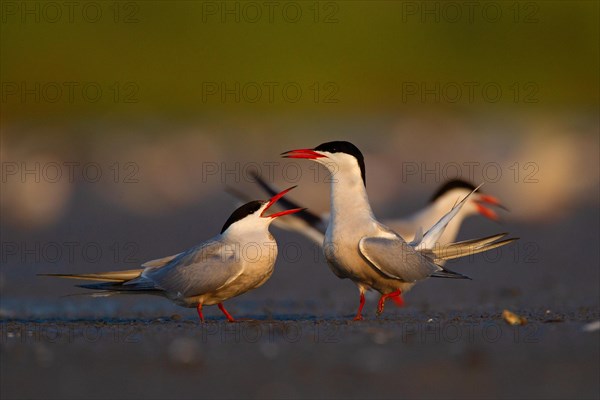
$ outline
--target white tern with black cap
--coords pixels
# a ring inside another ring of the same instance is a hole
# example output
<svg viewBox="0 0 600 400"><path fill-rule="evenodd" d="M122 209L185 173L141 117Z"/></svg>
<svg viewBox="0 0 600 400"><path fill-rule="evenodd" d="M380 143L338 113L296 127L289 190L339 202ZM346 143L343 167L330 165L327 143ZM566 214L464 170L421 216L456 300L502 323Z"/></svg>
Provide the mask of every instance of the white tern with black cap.
<svg viewBox="0 0 600 400"><path fill-rule="evenodd" d="M178 254L144 263L142 269L84 274L44 274L48 276L98 281L103 283L80 285L84 288L117 293L140 294L151 294L163 296L184 307L196 307L200 320L204 321L202 310L203 305L217 305L231 323L234 319L223 306L224 301L261 286L269 279L273 272L277 254L277 243L268 230L269 226L276 218L301 211L301 209L290 209L265 216L266 211L288 192L294 188L292 187L277 194L267 201L252 201L243 205L234 211L224 225L220 234L198 245Z"/></svg>
<svg viewBox="0 0 600 400"><path fill-rule="evenodd" d="M455 278L469 278L438 265L442 261L477 253L508 244L516 239L507 239L499 241L503 234L440 246L439 240L449 222L454 218L469 198L481 185L477 187L462 199L457 198L457 203L424 234L420 228L411 242L407 242L397 233L378 221L374 216L366 193L365 164L363 155L355 145L346 141L335 141L322 144L312 149L299 149L282 153L283 157L309 159L324 165L334 177L331 181L330 216L323 245L325 257L331 269L338 277L351 279L358 287L360 295L360 303L355 320L361 320L366 290L373 289L381 293L377 313L381 315L386 299L399 296L414 286L416 282L432 277Z"/></svg>

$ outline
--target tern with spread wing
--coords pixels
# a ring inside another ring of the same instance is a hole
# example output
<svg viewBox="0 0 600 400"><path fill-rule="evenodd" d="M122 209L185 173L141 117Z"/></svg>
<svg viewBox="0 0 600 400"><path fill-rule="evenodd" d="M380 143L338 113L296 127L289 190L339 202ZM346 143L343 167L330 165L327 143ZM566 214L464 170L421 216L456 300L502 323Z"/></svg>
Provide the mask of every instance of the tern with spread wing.
<svg viewBox="0 0 600 400"><path fill-rule="evenodd" d="M102 291L136 294L154 294L163 296L184 307L195 307L202 322L205 320L201 309L205 305L217 305L231 323L234 319L223 306L224 301L261 286L269 279L273 272L277 254L277 243L269 231L269 226L276 218L301 211L301 209L290 209L265 216L268 209L294 187L276 194L269 201L251 201L241 206L234 211L224 225L220 234L198 245L178 254L148 262L142 265L143 269L85 274L44 274L50 276L97 281L102 283L80 285L84 288Z"/></svg>
<svg viewBox="0 0 600 400"><path fill-rule="evenodd" d="M370 206L366 191L365 164L363 155L354 144L344 141L335 141L322 144L313 149L301 149L289 151L282 154L285 158L309 159L324 165L333 176L331 183L330 216L323 244L325 257L331 269L339 278L352 280L359 287L360 303L355 320L361 320L366 290L374 289L381 293L377 311L378 315L382 313L386 299L397 297L411 288L418 282L429 277L458 278L469 278L440 266L443 261L481 252L505 245L516 239L500 240L505 234L439 246L439 240L448 224L458 213L478 187L466 196L456 199L456 204L424 234L418 229L412 242L407 242L396 232L376 220Z"/></svg>

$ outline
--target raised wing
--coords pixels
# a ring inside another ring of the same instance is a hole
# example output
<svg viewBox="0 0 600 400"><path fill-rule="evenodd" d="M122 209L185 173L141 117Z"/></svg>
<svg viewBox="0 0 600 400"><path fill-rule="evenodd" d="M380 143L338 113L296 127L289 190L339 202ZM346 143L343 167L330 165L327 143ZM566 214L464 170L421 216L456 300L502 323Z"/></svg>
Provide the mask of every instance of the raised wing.
<svg viewBox="0 0 600 400"><path fill-rule="evenodd" d="M416 232L412 241L410 242L409 243L410 246L415 247L423 240L423 228L421 227L419 227Z"/></svg>
<svg viewBox="0 0 600 400"><path fill-rule="evenodd" d="M158 287L167 292L186 297L204 294L218 289L236 279L243 272L242 264L239 259L239 246L232 244L226 244L216 240L211 240L180 254L162 268L145 270L141 277L152 281Z"/></svg>
<svg viewBox="0 0 600 400"><path fill-rule="evenodd" d="M431 249L437 244L448 224L456 215L464 205L467 199L483 185L482 183L458 203L426 232L423 236L420 242L414 241L410 243L418 250Z"/></svg>
<svg viewBox="0 0 600 400"><path fill-rule="evenodd" d="M436 272L443 270L433 263L398 236L391 236L389 237L364 237L359 242L359 249L361 253L371 264L375 268L390 278L397 279L407 282L413 282L427 278Z"/></svg>

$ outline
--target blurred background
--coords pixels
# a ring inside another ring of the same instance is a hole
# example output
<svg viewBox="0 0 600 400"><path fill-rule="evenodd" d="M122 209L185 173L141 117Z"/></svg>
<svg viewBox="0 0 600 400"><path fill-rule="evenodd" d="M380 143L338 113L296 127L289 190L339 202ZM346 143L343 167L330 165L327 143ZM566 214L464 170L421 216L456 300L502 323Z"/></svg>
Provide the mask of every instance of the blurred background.
<svg viewBox="0 0 600 400"><path fill-rule="evenodd" d="M571 316L588 309L598 319L599 287L599 10L598 2L544 2L328 1L316 2L164 1L82 2L3 1L1 5L0 74L1 240L0 319L157 318L176 314L193 321L196 313L155 298L92 299L68 294L81 293L72 283L35 277L39 273L72 273L135 267L145 261L175 253L215 235L238 203L225 190L232 187L254 198L265 198L252 179L253 171L279 186L301 185L290 195L316 212L328 212L329 189L325 171L308 162L280 159L280 152L333 140L350 140L365 153L369 197L378 218L406 215L422 207L444 181L458 177L486 185L483 190L500 198L509 209L500 225L477 217L468 220L459 239L507 231L522 240L494 254L455 262L453 268L474 278L474 282L425 282L407 295L405 310L385 309L393 316L441 310L467 312L477 309L559 310ZM315 245L298 235L273 228L280 245L280 259L273 277L260 289L229 302L233 315L328 319L351 313L357 302L355 286L332 275ZM598 360L565 360L585 367L581 380L562 387L566 392L577 387L583 397L598 395L598 386L584 379L598 373ZM253 387L248 396L266 397L311 394L293 385ZM45 397L34 389L2 385L6 397ZM502 398L506 376L493 374L489 381ZM50 392L63 397L83 393L53 386L49 379ZM27 364L2 379L26 377ZM590 357L598 354L598 344L578 348ZM330 388L330 395L361 393ZM39 364L38 348L29 359ZM218 311L209 309L208 315L220 318ZM49 349L55 361L60 349Z"/></svg>

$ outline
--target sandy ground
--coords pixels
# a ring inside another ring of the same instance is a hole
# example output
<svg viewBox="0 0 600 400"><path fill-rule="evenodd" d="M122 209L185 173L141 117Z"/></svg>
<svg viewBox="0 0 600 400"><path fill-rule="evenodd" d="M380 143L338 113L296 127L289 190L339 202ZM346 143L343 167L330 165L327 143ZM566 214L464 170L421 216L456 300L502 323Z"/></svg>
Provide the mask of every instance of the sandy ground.
<svg viewBox="0 0 600 400"><path fill-rule="evenodd" d="M35 273L88 271L115 269L114 254L109 251L114 240L123 247L134 237L137 249L132 261L120 255L123 268L134 268L140 262L177 251L207 236L216 227L187 224L188 220L212 213L221 215L219 203L148 221L114 211L106 215L102 208L92 203L73 212L66 221L104 221L79 228L68 222L34 236L4 229L14 243L40 243L95 240L105 251L104 257L95 263L84 262L77 252L74 259L51 262L22 252L5 261L0 276L0 371L2 399L23 398L497 398L600 398L600 368L599 331L587 332L584 327L600 318L598 287L598 208L583 208L545 225L507 220L502 226L476 218L466 222L461 238L507 230L522 240L491 259L480 256L452 263L453 268L474 278L470 281L427 280L405 296L406 306L400 310L389 303L382 317L375 317L376 298L368 298L364 322L351 322L359 297L353 284L334 277L312 244L294 234L273 230L280 243L297 243L303 255L282 257L272 278L262 288L225 303L234 316L253 320L229 325L215 306L206 308L207 324L200 325L194 309L183 309L161 298L132 296L99 298L69 295L84 292L69 281L38 277ZM527 317L527 326L509 326L500 316L505 308ZM565 235L580 238L566 247L561 244Z"/></svg>
<svg viewBox="0 0 600 400"><path fill-rule="evenodd" d="M176 315L152 319L141 318L6 320L0 324L2 335L2 398L372 398L426 397L497 398L535 397L540 398L598 398L598 371L599 349L598 332L582 332L584 324L599 318L598 310L583 307L562 312L544 311L518 311L529 320L525 326L510 326L501 319L499 310L478 309L449 312L422 312L410 307L401 311L391 310L388 316L357 323L347 321L350 315L317 319L302 313L269 312L267 317L250 313L241 315L256 320L229 324L221 317L211 318L203 325L194 319Z"/></svg>

